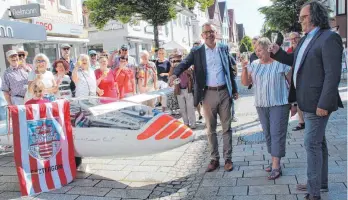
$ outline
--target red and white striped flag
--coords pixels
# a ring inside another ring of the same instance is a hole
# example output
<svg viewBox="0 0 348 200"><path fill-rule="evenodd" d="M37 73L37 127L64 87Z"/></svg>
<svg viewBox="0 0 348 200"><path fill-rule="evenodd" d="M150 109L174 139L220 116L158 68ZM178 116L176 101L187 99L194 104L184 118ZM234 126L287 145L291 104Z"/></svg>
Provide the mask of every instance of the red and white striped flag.
<svg viewBox="0 0 348 200"><path fill-rule="evenodd" d="M74 149L72 131L70 119L70 106L68 102L64 100L58 100L56 102L41 104L11 106L9 107L13 130L14 154L16 166L21 192L23 196L28 196L60 188L69 183L76 177L76 169L74 157Z"/></svg>

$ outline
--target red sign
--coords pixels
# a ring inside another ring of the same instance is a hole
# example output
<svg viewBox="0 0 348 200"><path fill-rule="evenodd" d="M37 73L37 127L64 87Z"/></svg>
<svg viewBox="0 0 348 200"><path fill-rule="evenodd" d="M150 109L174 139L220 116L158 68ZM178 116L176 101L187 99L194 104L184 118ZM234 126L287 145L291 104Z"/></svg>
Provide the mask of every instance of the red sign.
<svg viewBox="0 0 348 200"><path fill-rule="evenodd" d="M52 29L53 28L51 23L39 22L37 20L36 24L44 26L46 30L51 31Z"/></svg>

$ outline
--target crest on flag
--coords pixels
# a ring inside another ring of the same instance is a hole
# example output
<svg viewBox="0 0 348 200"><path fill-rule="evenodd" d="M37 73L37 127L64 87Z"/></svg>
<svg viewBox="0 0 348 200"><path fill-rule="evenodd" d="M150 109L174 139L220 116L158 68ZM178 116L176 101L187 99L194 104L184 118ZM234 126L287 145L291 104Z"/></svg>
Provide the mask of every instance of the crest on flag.
<svg viewBox="0 0 348 200"><path fill-rule="evenodd" d="M56 155L59 151L61 147L60 140L60 133L58 132L59 128L57 128L57 123L59 126L58 120L53 118L54 119L44 119L29 121L27 122L28 128L28 136L29 141L28 143L29 147L28 147L30 155L37 159L43 160L47 160Z"/></svg>

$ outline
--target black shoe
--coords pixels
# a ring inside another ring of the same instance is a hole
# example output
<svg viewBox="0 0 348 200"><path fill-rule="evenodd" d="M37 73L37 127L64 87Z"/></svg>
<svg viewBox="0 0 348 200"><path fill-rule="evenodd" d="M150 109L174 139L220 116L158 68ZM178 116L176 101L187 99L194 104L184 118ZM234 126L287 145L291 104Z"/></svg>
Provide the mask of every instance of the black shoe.
<svg viewBox="0 0 348 200"><path fill-rule="evenodd" d="M199 116L199 120L202 120L204 118L201 116Z"/></svg>
<svg viewBox="0 0 348 200"><path fill-rule="evenodd" d="M297 131L305 129L305 123L299 123L297 127L296 125L296 127L291 130L293 131Z"/></svg>
<svg viewBox="0 0 348 200"><path fill-rule="evenodd" d="M305 194L307 195L303 198L306 200L321 200L321 197L319 196L312 196L308 194Z"/></svg>

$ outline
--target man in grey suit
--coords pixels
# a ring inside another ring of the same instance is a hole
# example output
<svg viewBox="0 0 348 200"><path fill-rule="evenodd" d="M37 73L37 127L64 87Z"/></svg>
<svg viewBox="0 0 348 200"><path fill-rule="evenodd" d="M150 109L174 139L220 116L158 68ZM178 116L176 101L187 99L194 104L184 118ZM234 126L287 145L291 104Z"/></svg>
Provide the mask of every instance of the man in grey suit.
<svg viewBox="0 0 348 200"><path fill-rule="evenodd" d="M339 94L338 89L341 74L342 44L342 40L340 36L330 30L328 14L327 10L323 5L316 1L312 1L303 6L300 13L299 20L303 30L306 34L301 40L293 53L289 54L280 49L278 45L274 44L269 49L273 54L273 58L278 61L288 65L293 66L293 75L289 98L289 102L297 102L298 106L304 113L304 117L306 125L305 130L304 143L307 154L307 185L297 185L297 190L308 190L305 199L310 200L321 200L320 191L328 191L328 151L325 136L325 130L330 114L338 109L338 107L343 107Z"/></svg>
<svg viewBox="0 0 348 200"><path fill-rule="evenodd" d="M237 86L234 73L233 65L236 64L233 58L229 55L229 50L227 46L222 44L217 44L215 38L217 33L215 27L209 23L205 23L202 27L202 32L201 36L205 40L205 44L192 49L190 53L174 70L174 74L169 79L169 84L172 85L174 80L182 74L186 70L193 65L195 66L194 71L195 75L194 86L194 106L197 106L203 99L203 108L207 129L207 133L209 144L211 161L206 171L208 172L213 171L219 167L219 160L220 156L218 150L218 145L216 129L217 123L217 114L219 114L223 132L223 156L225 160L225 164L224 167L226 171L231 171L233 168L231 153L232 155L232 142L231 119L231 104L233 100L238 98Z"/></svg>

